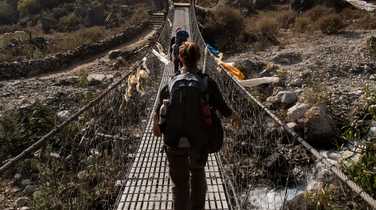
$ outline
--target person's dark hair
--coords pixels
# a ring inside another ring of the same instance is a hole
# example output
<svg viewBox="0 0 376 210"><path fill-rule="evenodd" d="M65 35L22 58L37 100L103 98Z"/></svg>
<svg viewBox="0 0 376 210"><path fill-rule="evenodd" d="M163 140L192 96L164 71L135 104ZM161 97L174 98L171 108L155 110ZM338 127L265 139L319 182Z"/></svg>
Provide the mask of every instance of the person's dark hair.
<svg viewBox="0 0 376 210"><path fill-rule="evenodd" d="M180 58L184 64L185 65L188 67L196 67L201 55L200 54L200 50L199 46L195 43L191 42L184 42L179 48L179 54Z"/></svg>

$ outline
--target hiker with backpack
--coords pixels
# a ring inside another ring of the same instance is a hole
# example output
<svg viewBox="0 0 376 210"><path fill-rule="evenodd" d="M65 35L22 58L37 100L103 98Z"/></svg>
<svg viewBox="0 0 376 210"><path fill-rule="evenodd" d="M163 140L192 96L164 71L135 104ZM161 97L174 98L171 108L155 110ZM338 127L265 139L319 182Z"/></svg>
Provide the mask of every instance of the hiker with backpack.
<svg viewBox="0 0 376 210"><path fill-rule="evenodd" d="M172 60L174 64L174 70L175 74L179 74L180 72L179 70L182 66L181 62L179 58L179 48L182 44L183 43L187 41L189 37L189 33L185 30L181 28L177 28L176 31L176 35L173 37L172 38L170 42L170 60Z"/></svg>
<svg viewBox="0 0 376 210"><path fill-rule="evenodd" d="M159 136L164 135L164 148L166 152L169 165L169 172L173 185L173 196L174 210L203 210L205 205L205 198L207 190L207 186L204 166L205 167L209 153L218 152L221 148L223 141L223 129L220 121L216 113L217 110L225 117L230 117L234 126L240 128L240 117L227 106L219 89L215 81L202 72L197 68L197 64L200 58L200 50L197 44L190 42L184 42L179 49L179 58L183 65L181 69L181 74L175 75L161 91L159 101L155 111L153 129L154 135Z"/></svg>

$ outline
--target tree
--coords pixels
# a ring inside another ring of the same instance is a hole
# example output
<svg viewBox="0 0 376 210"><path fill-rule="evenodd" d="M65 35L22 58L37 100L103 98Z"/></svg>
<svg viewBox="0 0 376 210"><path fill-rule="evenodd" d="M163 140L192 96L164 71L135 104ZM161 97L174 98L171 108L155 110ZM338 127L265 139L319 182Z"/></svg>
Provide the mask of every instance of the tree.
<svg viewBox="0 0 376 210"><path fill-rule="evenodd" d="M105 12L104 5L95 5L90 8L89 8L86 19L86 24L89 26L99 25L103 25L105 21Z"/></svg>
<svg viewBox="0 0 376 210"><path fill-rule="evenodd" d="M22 16L30 15L35 14L39 12L41 8L41 5L39 0L19 0L17 7L17 8L21 15Z"/></svg>
<svg viewBox="0 0 376 210"><path fill-rule="evenodd" d="M76 30L80 27L80 23L81 21L79 17L74 13L72 13L68 15L61 18L60 18L59 22L60 26L60 29L64 31L72 31Z"/></svg>
<svg viewBox="0 0 376 210"><path fill-rule="evenodd" d="M7 24L11 24L17 22L18 15L16 11L9 4L4 1L0 1L0 25Z"/></svg>
<svg viewBox="0 0 376 210"><path fill-rule="evenodd" d="M51 29L55 29L58 21L52 16L50 15L45 14L41 17L40 21L42 29L45 33L49 33Z"/></svg>
<svg viewBox="0 0 376 210"><path fill-rule="evenodd" d="M42 7L45 8L53 8L59 5L59 3L61 3L65 1L57 0L40 0L40 5L44 6Z"/></svg>

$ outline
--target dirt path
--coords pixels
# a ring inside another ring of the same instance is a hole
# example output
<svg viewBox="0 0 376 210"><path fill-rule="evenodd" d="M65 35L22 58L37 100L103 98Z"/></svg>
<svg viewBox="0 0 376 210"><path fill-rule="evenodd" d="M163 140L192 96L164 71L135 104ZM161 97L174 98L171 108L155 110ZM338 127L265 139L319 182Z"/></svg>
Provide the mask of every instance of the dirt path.
<svg viewBox="0 0 376 210"><path fill-rule="evenodd" d="M74 74L84 69L88 69L93 66L97 64L98 60L99 59L103 59L101 60L105 62L109 61L108 55L108 51L109 52L113 50L127 50L136 49L140 47L145 46L153 37L156 32L155 30L148 30L140 35L136 38L115 48L111 49L110 49L91 58L85 60L81 62L63 70L56 72L52 72L47 74L35 76L34 78L44 79L48 79L60 77L62 76Z"/></svg>
<svg viewBox="0 0 376 210"><path fill-rule="evenodd" d="M112 68L112 62L108 57L108 52L117 49L130 52L134 50L146 47L152 42L152 39L156 32L155 30L148 30L141 34L133 40L115 48L107 51L63 70L33 77L25 79L12 80L4 81L0 81L0 114L8 110L16 109L30 105L38 101L51 105L59 110L71 110L77 108L76 102L84 95L89 92L96 92L100 91L113 81L115 77L119 76L122 72L127 70L128 66L136 59L138 59L138 53L132 54L127 64L116 70ZM95 74L102 74L106 76L104 80L95 85L81 85L80 71L84 70L88 75Z"/></svg>

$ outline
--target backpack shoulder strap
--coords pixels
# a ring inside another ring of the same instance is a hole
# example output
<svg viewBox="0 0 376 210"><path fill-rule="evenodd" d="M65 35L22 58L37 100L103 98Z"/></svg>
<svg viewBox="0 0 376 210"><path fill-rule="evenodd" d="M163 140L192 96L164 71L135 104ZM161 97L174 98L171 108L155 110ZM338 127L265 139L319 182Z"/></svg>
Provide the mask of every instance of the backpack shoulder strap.
<svg viewBox="0 0 376 210"><path fill-rule="evenodd" d="M202 80L202 90L203 92L207 92L208 90L208 81L209 79L208 75L204 74L203 73Z"/></svg>
<svg viewBox="0 0 376 210"><path fill-rule="evenodd" d="M202 90L201 88L202 94L204 101L208 103L209 101L210 96L209 95L208 87L209 85L208 86L209 76L206 74L202 74Z"/></svg>

